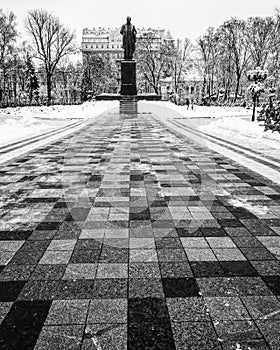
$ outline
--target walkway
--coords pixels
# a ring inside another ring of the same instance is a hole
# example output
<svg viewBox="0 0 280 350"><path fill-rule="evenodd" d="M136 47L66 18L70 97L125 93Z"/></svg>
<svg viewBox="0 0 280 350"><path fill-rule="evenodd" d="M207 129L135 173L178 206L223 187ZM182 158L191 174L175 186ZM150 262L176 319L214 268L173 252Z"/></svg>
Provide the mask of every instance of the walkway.
<svg viewBox="0 0 280 350"><path fill-rule="evenodd" d="M4 350L16 349L65 350L73 349L88 350L179 350L280 349L280 187L223 156L169 130L152 115L142 113L136 118L126 118L116 114L108 114L77 132L2 165L0 172L0 347Z"/></svg>

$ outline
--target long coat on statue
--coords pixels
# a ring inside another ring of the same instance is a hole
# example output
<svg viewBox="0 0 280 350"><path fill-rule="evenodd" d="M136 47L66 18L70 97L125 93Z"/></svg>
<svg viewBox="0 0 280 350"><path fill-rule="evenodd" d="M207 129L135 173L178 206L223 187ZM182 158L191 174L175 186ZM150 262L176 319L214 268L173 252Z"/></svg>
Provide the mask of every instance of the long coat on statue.
<svg viewBox="0 0 280 350"><path fill-rule="evenodd" d="M126 24L122 25L120 33L122 34L123 38L124 60L130 60L133 58L133 54L135 50L136 34L137 32L134 26L130 23L131 24Z"/></svg>

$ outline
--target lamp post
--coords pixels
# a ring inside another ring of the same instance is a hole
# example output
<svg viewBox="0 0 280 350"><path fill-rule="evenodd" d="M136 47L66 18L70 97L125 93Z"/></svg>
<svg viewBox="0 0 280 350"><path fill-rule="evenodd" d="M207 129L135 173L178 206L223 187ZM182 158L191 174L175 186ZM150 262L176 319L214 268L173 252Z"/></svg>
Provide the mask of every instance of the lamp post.
<svg viewBox="0 0 280 350"><path fill-rule="evenodd" d="M250 82L252 82L253 83L249 86L249 90L251 91L253 102L253 108L252 121L255 121L255 111L257 99L261 93L262 92L264 91L263 86L261 83L266 79L268 75L268 71L264 70L259 67L257 67L257 68L253 70L249 70L247 73L247 77Z"/></svg>

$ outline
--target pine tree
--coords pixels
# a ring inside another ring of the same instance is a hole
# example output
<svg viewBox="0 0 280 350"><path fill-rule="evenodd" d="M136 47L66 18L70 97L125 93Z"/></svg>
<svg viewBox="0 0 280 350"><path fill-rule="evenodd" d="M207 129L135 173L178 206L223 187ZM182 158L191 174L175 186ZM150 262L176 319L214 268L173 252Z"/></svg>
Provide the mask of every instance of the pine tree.
<svg viewBox="0 0 280 350"><path fill-rule="evenodd" d="M31 106L32 102L34 96L37 101L39 94L38 88L39 90L39 85L37 77L35 71L35 67L30 56L28 56L26 62L26 92L28 93L29 99L29 103Z"/></svg>

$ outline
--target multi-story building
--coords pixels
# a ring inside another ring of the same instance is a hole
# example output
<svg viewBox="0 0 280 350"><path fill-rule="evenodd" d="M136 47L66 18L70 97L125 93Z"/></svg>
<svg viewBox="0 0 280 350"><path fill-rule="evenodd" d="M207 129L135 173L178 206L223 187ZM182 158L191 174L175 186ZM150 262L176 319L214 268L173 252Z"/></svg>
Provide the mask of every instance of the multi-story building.
<svg viewBox="0 0 280 350"><path fill-rule="evenodd" d="M83 29L82 41L81 50L83 55L93 53L109 57L115 60L119 60L123 58L122 37L120 33L120 28L116 28L114 29L110 28L104 29L106 28L97 28L89 29L87 28ZM171 36L169 32L165 35L165 29L147 29L143 28L141 29L137 29L137 41L141 39L150 34L152 34L152 45L154 50L158 50L163 40L170 40Z"/></svg>

